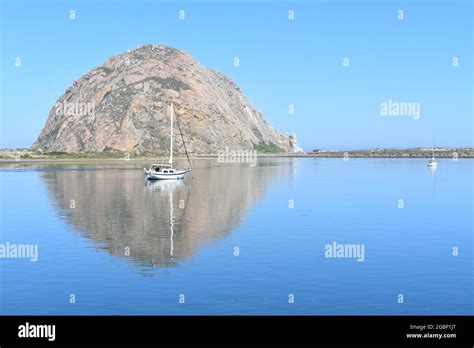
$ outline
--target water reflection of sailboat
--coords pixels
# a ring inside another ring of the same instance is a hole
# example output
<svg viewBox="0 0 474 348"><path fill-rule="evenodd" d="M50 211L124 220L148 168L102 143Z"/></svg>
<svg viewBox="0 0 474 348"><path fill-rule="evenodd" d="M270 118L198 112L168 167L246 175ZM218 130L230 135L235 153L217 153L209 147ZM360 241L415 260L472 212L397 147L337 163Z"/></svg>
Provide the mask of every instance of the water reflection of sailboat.
<svg viewBox="0 0 474 348"><path fill-rule="evenodd" d="M174 209L173 204L173 191L171 190L169 198L170 208L170 256L173 257L174 247L174 239L173 241L174 233L174 224L173 213Z"/></svg>
<svg viewBox="0 0 474 348"><path fill-rule="evenodd" d="M155 180L153 181L146 181L146 183L145 188L150 192L155 192L168 193L178 188L185 186L185 181L181 180L172 181L170 180Z"/></svg>
<svg viewBox="0 0 474 348"><path fill-rule="evenodd" d="M169 254L171 258L173 258L174 248L174 206L173 193L176 188L182 187L185 185L183 181L165 181L162 180L158 181L146 181L146 188L151 192L157 192L168 195L170 220L169 224L170 228L170 252Z"/></svg>
<svg viewBox="0 0 474 348"><path fill-rule="evenodd" d="M432 176L432 189L433 193L435 192L436 184L436 176L437 166L428 166L430 172Z"/></svg>

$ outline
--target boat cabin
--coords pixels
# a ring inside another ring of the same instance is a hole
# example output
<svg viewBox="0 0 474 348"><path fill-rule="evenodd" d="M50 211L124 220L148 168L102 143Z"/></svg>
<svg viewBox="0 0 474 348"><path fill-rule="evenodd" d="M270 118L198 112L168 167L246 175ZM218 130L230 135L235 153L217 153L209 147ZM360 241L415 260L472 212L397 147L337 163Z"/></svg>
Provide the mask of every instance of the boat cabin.
<svg viewBox="0 0 474 348"><path fill-rule="evenodd" d="M175 171L170 164L152 164L151 169L152 172L162 173L171 174L169 173L174 173Z"/></svg>

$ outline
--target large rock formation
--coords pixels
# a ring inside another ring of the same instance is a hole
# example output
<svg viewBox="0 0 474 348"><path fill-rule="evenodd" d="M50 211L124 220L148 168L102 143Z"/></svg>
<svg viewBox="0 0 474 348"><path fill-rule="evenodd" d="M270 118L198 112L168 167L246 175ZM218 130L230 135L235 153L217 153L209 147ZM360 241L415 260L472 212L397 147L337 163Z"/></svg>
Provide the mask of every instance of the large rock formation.
<svg viewBox="0 0 474 348"><path fill-rule="evenodd" d="M158 45L145 45L109 59L105 64L94 69L72 84L58 100L51 110L45 126L33 147L49 151L77 152L82 151L109 151L113 150L135 153L169 151L169 104L173 102L189 153L214 153L226 147L241 150L254 149L255 145L273 143L285 152L299 151L295 136L279 133L269 125L260 112L256 111L240 89L232 80L219 72L208 69L201 65L188 54L174 48ZM176 151L183 152L182 139L177 135L175 145Z"/></svg>

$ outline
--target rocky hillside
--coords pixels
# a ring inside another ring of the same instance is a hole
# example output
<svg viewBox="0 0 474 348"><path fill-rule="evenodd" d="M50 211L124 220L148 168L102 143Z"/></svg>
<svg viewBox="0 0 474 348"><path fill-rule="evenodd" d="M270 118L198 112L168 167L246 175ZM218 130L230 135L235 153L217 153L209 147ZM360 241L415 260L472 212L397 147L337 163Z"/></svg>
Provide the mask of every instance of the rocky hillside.
<svg viewBox="0 0 474 348"><path fill-rule="evenodd" d="M105 64L94 69L72 84L58 100L51 110L45 126L32 148L48 151L77 152L84 151L118 151L136 153L169 151L169 104L173 102L189 153L214 153L227 147L234 150L245 150L273 144L285 152L299 152L295 135L280 134L266 122L262 114L254 108L237 85L227 76L202 66L188 54L174 48L158 45L145 45L109 59ZM175 151L184 152L181 139L178 135L175 142Z"/></svg>

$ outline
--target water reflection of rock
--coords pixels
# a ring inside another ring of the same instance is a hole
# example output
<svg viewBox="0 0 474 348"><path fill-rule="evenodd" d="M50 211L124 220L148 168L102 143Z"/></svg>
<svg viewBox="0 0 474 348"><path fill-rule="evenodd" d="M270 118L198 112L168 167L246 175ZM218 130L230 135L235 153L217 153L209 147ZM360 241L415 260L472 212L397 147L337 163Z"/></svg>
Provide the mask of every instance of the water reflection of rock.
<svg viewBox="0 0 474 348"><path fill-rule="evenodd" d="M170 266L192 255L204 243L227 235L239 224L246 211L257 201L263 197L269 185L276 177L291 175L291 162L285 162L278 165L265 165L254 167L234 165L219 166L213 161L206 161L207 165L200 164L186 181L172 182L146 182L140 170L59 170L42 172L42 176L61 216L82 234L92 239L101 248L107 249L111 253L125 257L126 247L130 248L129 258L145 266ZM71 203L75 204L75 208L70 208Z"/></svg>

